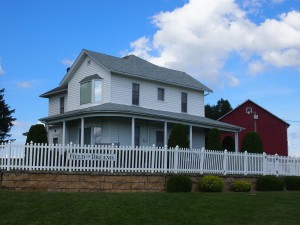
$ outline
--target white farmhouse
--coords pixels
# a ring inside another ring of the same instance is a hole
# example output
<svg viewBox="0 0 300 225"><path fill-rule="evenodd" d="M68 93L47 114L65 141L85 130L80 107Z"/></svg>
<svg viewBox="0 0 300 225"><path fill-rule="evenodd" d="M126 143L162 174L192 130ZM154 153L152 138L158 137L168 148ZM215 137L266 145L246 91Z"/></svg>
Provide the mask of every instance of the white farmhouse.
<svg viewBox="0 0 300 225"><path fill-rule="evenodd" d="M49 143L67 144L71 142L75 144L96 145L113 144L128 146L148 146L152 145L161 146L167 145L169 135L173 125L179 123L187 125L189 129L190 148L201 148L205 146L205 129L217 128L223 131L236 133L236 144L239 127L205 118L204 111L204 95L212 91L186 73L157 66L133 55L126 56L121 58L111 56L87 50L83 50L61 81L58 87L43 94L40 96L49 99L49 116L41 119L47 126Z"/></svg>

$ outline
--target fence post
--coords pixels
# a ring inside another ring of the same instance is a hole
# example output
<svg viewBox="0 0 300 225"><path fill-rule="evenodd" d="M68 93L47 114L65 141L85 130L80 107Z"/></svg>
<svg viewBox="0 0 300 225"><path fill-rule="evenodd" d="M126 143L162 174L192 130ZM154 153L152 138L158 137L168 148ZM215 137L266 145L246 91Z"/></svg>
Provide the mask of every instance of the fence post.
<svg viewBox="0 0 300 225"><path fill-rule="evenodd" d="M151 173L154 173L155 162L154 164L155 158L156 147L153 143L151 150L152 155L151 156Z"/></svg>
<svg viewBox="0 0 300 225"><path fill-rule="evenodd" d="M167 161L168 153L168 147L166 144L164 147L164 173L167 173L167 165L168 159Z"/></svg>
<svg viewBox="0 0 300 225"><path fill-rule="evenodd" d="M227 173L227 158L228 156L226 148L224 151L223 166L223 174L226 175Z"/></svg>
<svg viewBox="0 0 300 225"><path fill-rule="evenodd" d="M69 162L69 172L73 171L72 170L72 162L71 158L72 148L73 145L72 142L70 142L69 147L69 152L67 154L67 159Z"/></svg>
<svg viewBox="0 0 300 225"><path fill-rule="evenodd" d="M200 174L203 174L205 172L203 171L204 165L204 159L205 153L205 149L204 146L201 150L200 155Z"/></svg>
<svg viewBox="0 0 300 225"><path fill-rule="evenodd" d="M278 154L275 154L275 168L276 176L279 176L279 158Z"/></svg>
<svg viewBox="0 0 300 225"><path fill-rule="evenodd" d="M263 175L266 175L267 173L267 156L265 152L263 152Z"/></svg>
<svg viewBox="0 0 300 225"><path fill-rule="evenodd" d="M8 141L8 147L7 162L7 171L10 171L10 167L11 155L11 141Z"/></svg>
<svg viewBox="0 0 300 225"><path fill-rule="evenodd" d="M177 175L178 171L178 151L179 147L177 144L174 150L174 173L176 173Z"/></svg>
<svg viewBox="0 0 300 225"><path fill-rule="evenodd" d="M244 153L244 175L247 175L248 173L248 153L246 150Z"/></svg>
<svg viewBox="0 0 300 225"><path fill-rule="evenodd" d="M31 172L32 168L32 160L33 146L33 141L30 142L30 147L29 152L30 150L29 157L30 157L29 160L29 169Z"/></svg>

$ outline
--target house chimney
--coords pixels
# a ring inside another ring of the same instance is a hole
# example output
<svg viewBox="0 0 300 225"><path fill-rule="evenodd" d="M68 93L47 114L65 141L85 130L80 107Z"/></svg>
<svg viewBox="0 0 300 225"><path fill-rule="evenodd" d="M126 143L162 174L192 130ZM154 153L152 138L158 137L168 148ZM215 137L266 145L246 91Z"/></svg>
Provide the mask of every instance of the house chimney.
<svg viewBox="0 0 300 225"><path fill-rule="evenodd" d="M66 71L67 71L67 74L69 72L70 68L69 66Z"/></svg>

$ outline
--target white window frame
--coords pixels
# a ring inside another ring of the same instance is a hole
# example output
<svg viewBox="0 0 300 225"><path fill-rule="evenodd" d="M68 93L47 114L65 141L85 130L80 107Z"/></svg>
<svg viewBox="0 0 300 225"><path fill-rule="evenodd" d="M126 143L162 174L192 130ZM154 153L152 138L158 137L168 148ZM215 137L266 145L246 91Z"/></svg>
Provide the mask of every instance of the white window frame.
<svg viewBox="0 0 300 225"><path fill-rule="evenodd" d="M80 83L80 105L82 105L94 103L101 103L103 98L103 84L102 79L94 79L90 80ZM81 96L81 85L88 83L89 82L91 82L91 91L90 95L91 97L91 101L89 102L82 103ZM98 100L96 100L96 83L99 82L100 82L100 99Z"/></svg>

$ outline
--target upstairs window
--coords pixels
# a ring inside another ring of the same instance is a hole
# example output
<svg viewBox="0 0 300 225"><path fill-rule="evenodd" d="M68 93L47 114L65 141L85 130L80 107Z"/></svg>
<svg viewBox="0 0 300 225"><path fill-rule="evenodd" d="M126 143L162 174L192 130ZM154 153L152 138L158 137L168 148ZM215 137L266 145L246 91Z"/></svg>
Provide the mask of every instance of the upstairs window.
<svg viewBox="0 0 300 225"><path fill-rule="evenodd" d="M94 75L87 77L80 81L80 104L94 103L101 102L102 100L102 81L100 76L98 75Z"/></svg>
<svg viewBox="0 0 300 225"><path fill-rule="evenodd" d="M60 97L60 114L63 114L65 110L64 111L65 104L64 97Z"/></svg>
<svg viewBox="0 0 300 225"><path fill-rule="evenodd" d="M139 105L139 101L140 89L140 85L136 83L133 83L132 86L132 104L135 105Z"/></svg>
<svg viewBox="0 0 300 225"><path fill-rule="evenodd" d="M187 111L187 93L183 92L181 94L181 112L182 112L186 113Z"/></svg>
<svg viewBox="0 0 300 225"><path fill-rule="evenodd" d="M165 90L162 88L158 88L158 100L160 101L164 101Z"/></svg>

